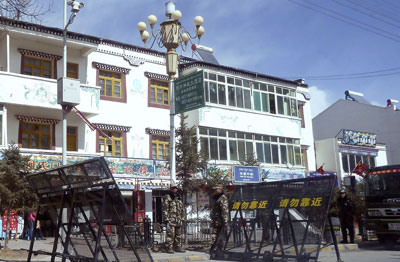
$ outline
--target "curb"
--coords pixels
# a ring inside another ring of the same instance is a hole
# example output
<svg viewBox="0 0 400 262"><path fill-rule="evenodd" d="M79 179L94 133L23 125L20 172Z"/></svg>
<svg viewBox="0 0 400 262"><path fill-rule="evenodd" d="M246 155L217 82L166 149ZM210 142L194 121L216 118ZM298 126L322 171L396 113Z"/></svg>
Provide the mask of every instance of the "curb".
<svg viewBox="0 0 400 262"><path fill-rule="evenodd" d="M162 258L154 258L153 256L153 261L156 262L180 262L199 261L207 261L209 260L209 256L197 255L190 255L188 256L180 257Z"/></svg>
<svg viewBox="0 0 400 262"><path fill-rule="evenodd" d="M338 244L339 253L340 252L342 252L359 250L359 248L357 244ZM335 248L334 245L331 245L320 249L320 253L325 252L335 252ZM283 252L287 255L295 255L296 253L294 248L290 248L292 249L286 250ZM306 253L311 253L316 251L316 248L314 247L306 247L305 250Z"/></svg>
<svg viewBox="0 0 400 262"><path fill-rule="evenodd" d="M358 244L338 244L338 247L339 251L354 251L359 249ZM334 245L331 245L322 249L321 248L321 252L335 251L335 249Z"/></svg>

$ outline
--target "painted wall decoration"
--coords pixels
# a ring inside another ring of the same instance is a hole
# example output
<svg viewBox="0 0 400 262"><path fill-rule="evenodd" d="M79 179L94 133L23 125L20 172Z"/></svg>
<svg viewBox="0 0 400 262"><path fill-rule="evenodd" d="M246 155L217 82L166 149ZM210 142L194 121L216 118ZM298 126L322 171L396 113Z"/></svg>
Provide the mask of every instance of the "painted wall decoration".
<svg viewBox="0 0 400 262"><path fill-rule="evenodd" d="M28 85L24 84L24 96L27 101L33 101L38 102L43 104L46 103L53 105L57 104L57 96L56 89L49 86L47 82L37 82L32 85Z"/></svg>
<svg viewBox="0 0 400 262"><path fill-rule="evenodd" d="M267 181L295 179L304 178L305 176L304 170L291 170L287 169L269 168L260 168L261 176L261 181Z"/></svg>
<svg viewBox="0 0 400 262"><path fill-rule="evenodd" d="M134 79L132 83L132 85L130 89L129 90L131 95L143 95L144 93L144 89L142 89L142 84L140 80L138 79Z"/></svg>
<svg viewBox="0 0 400 262"><path fill-rule="evenodd" d="M144 152L145 142L145 138L143 135L139 134L135 134L131 136L132 144L134 146L130 147L132 148L132 153L131 155L138 158L145 158Z"/></svg>
<svg viewBox="0 0 400 262"><path fill-rule="evenodd" d="M59 109L60 106L57 103L57 82L53 79L39 79L36 77L29 76L11 75L5 72L0 72L0 76L2 80L0 83L0 97L7 98L8 103L19 104L30 106L34 106ZM99 108L100 92L99 88L93 86L81 85L81 89L80 98L81 102L78 109L83 112L97 112Z"/></svg>
<svg viewBox="0 0 400 262"><path fill-rule="evenodd" d="M92 107L94 107L98 110L99 109L100 93L100 89L90 88L92 87L81 86L81 91L89 93L90 97L90 102Z"/></svg>
<svg viewBox="0 0 400 262"><path fill-rule="evenodd" d="M168 179L170 176L170 171L168 165L168 161L155 160L155 171L156 169L155 176L157 178L164 178Z"/></svg>

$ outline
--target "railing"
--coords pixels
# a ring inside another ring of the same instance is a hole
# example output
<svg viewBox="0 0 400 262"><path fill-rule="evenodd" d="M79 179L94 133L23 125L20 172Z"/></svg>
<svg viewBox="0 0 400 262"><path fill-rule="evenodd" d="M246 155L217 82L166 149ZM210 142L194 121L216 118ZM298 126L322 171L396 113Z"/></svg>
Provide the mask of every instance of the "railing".
<svg viewBox="0 0 400 262"><path fill-rule="evenodd" d="M166 238L166 226L157 222L145 221L144 222L136 223L125 226L131 241L138 246L145 245L151 248L161 248L165 242ZM211 235L212 231L211 226L211 222L205 222L189 222L185 223L182 229L182 242L188 247L192 246L207 245L211 245ZM125 238L126 239L120 239L121 243L125 246L127 246L129 240Z"/></svg>

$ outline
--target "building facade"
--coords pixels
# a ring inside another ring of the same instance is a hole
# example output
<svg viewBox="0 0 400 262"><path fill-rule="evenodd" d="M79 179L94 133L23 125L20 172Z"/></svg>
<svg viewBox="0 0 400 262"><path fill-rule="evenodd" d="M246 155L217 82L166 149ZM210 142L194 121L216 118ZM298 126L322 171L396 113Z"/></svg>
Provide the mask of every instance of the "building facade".
<svg viewBox="0 0 400 262"><path fill-rule="evenodd" d="M128 203L140 222L146 214L154 221L160 221L161 197L168 188L170 179L167 161L169 157L169 104L170 95L166 73L164 53L137 46L68 31L67 38L68 53L67 77L80 80L80 103L67 116L67 162L71 163L96 156L105 156L110 168ZM216 165L228 175L232 175L233 166L238 165L248 154L253 154L260 163L260 169L263 181L306 177L308 169L314 170L315 164L308 86L301 81L291 81L253 72L182 58L179 75L183 76L202 70L205 78L204 87L206 106L186 113L188 126L195 126L202 145L207 150L211 165ZM61 165L62 142L61 107L57 102L57 79L62 76L63 30L0 17L0 82L1 148L13 142L19 145L22 153L31 156L30 167L49 169ZM174 123L180 123L177 116Z"/></svg>
<svg viewBox="0 0 400 262"><path fill-rule="evenodd" d="M380 166L390 164L394 164L400 161L398 154L400 145L396 133L396 127L400 126L400 112L396 110L395 106L382 107L369 104L364 98L362 94L349 91L346 91L346 99L339 100L315 117L312 121L313 123L317 167L322 165L325 171L337 173L339 181L344 177L350 175L360 161L368 167Z"/></svg>

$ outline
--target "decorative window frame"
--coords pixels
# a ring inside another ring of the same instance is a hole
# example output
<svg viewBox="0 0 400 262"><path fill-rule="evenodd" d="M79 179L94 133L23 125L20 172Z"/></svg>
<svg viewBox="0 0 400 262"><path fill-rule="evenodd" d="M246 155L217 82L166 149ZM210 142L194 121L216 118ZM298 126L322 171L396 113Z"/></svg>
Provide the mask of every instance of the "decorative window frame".
<svg viewBox="0 0 400 262"><path fill-rule="evenodd" d="M51 128L51 143L50 150L55 150L55 126L61 121L57 119L42 118L38 117L24 116L20 115L16 115L17 120L19 120L18 139L18 147L22 149L22 126L24 122L34 123L49 124L50 124Z"/></svg>
<svg viewBox="0 0 400 262"><path fill-rule="evenodd" d="M151 98L151 81L154 80L159 81L163 81L168 82L170 78L168 77L170 76L155 73L147 72L147 70L144 74L148 79L148 107L153 107L157 108L170 109L170 100L168 105L158 104L152 103ZM169 100L171 94L169 90ZM168 84L168 89L169 89L169 85Z"/></svg>
<svg viewBox="0 0 400 262"><path fill-rule="evenodd" d="M130 131L131 127L129 126L124 126L108 124L100 123L93 123L93 125L102 130L105 131L121 132L122 136L122 144L123 150L121 158L122 157L127 157L127 138L126 133ZM96 153L101 153L100 149L100 145L99 136L101 135L99 131L97 129L96 132Z"/></svg>
<svg viewBox="0 0 400 262"><path fill-rule="evenodd" d="M33 57L43 59L51 60L53 64L53 69L52 78L49 79L57 79L57 61L62 59L62 56L60 56L52 54L36 51L19 48L18 50L21 54L21 65L20 72L22 75L24 71L25 61L24 63L25 57Z"/></svg>
<svg viewBox="0 0 400 262"><path fill-rule="evenodd" d="M100 70L103 71L107 71L117 73L121 73L121 98L112 97L100 95L100 99L109 101L125 103L127 102L126 78L126 74L128 74L130 70L131 69L101 63L95 62L91 63L96 69L96 85L100 87Z"/></svg>
<svg viewBox="0 0 400 262"><path fill-rule="evenodd" d="M152 146L153 136L157 136L158 137L162 136L166 137L170 137L170 131L165 130L157 129L146 128L145 131L149 136L149 158L153 158L152 151Z"/></svg>

